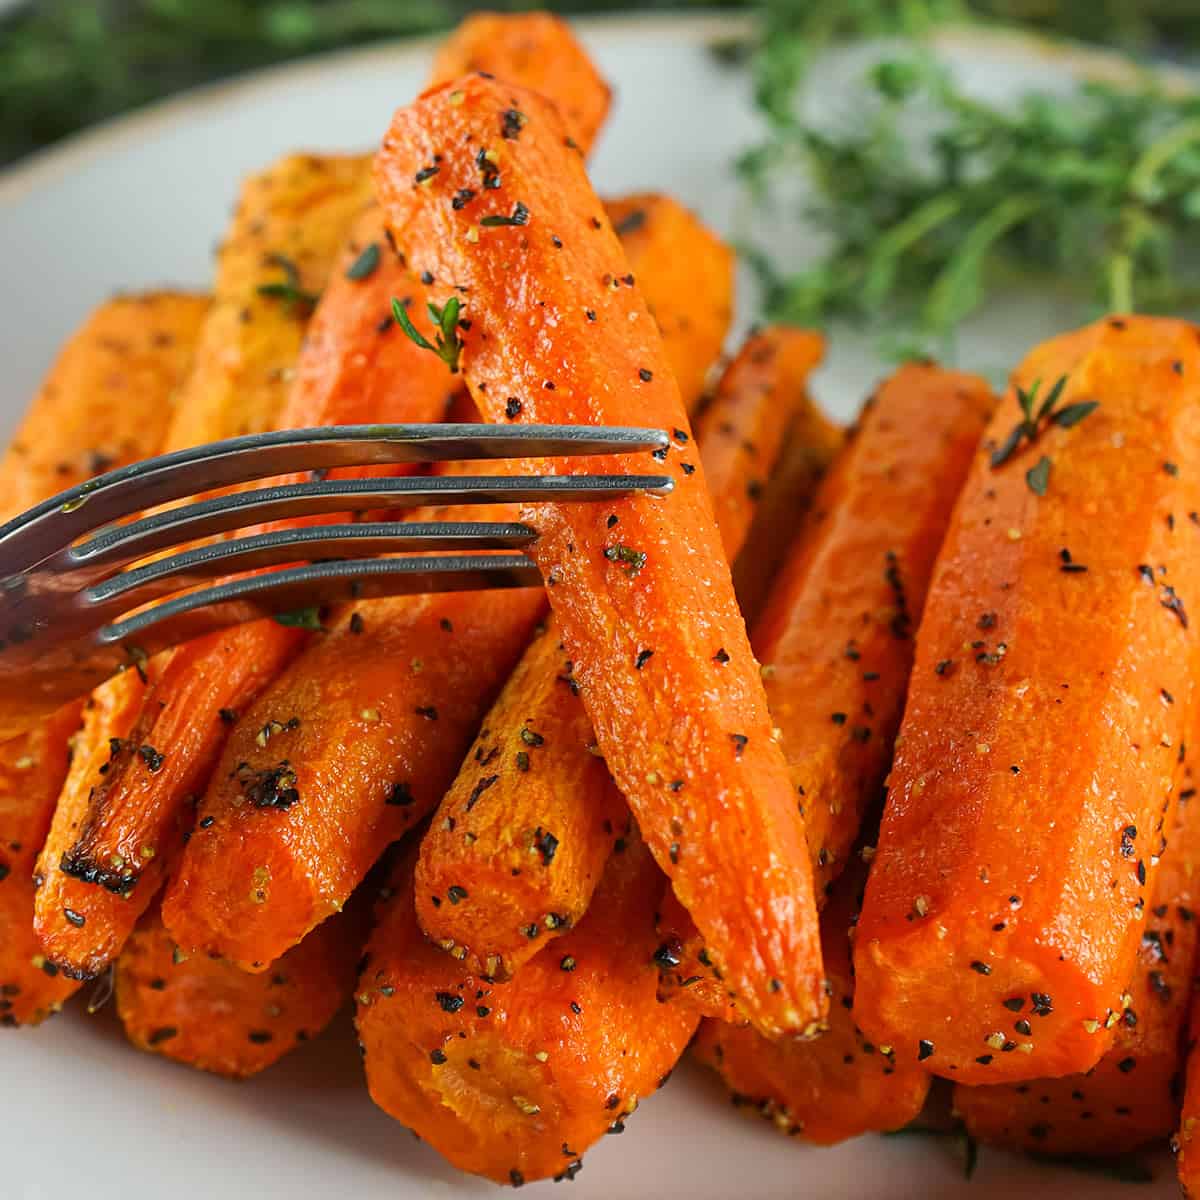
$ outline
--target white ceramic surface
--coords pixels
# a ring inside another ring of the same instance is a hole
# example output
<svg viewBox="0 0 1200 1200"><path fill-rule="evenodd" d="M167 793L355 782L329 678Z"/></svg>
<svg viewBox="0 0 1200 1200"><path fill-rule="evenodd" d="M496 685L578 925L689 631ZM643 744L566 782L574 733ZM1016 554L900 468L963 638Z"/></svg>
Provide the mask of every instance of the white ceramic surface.
<svg viewBox="0 0 1200 1200"><path fill-rule="evenodd" d="M0 1035L0 1200L158 1200L306 1200L310 1197L387 1200L494 1195L493 1185L460 1176L372 1106L365 1092L348 1019L250 1084L234 1085L128 1050L110 1013L88 1018L76 1009L37 1030ZM240 176L286 150L366 148L381 135L392 109L414 95L427 69L430 43L407 43L327 56L193 93L72 140L0 177L0 436L10 429L58 345L94 304L113 291L169 283L202 286ZM786 1140L765 1124L735 1115L714 1079L685 1063L662 1094L644 1103L622 1137L609 1137L587 1154L584 1171L568 1191L573 1200L854 1198L998 1200L1036 1190L1040 1200L1127 1195L1129 1187L1095 1175L1040 1167L986 1150L971 1184L947 1146L917 1138L865 1138L829 1151ZM725 233L734 228L738 202L729 160L756 132L745 74L716 66L706 46L738 28L722 18L584 22L585 42L617 89L618 103L593 163L593 177L606 194L647 187L672 191ZM1112 59L1065 57L1022 39L954 37L942 47L971 85L1000 98L1025 84L1062 88L1074 70L1110 72ZM958 347L963 365L1003 371L1029 344L1079 317L1061 298L1045 294L1009 297L964 332ZM848 417L881 367L868 340L839 329L816 391L832 412ZM849 54L822 68L814 102L834 112L852 107L862 54ZM1149 1200L1176 1195L1166 1156L1156 1161L1157 1183L1132 1192ZM754 316L748 288L741 318Z"/></svg>

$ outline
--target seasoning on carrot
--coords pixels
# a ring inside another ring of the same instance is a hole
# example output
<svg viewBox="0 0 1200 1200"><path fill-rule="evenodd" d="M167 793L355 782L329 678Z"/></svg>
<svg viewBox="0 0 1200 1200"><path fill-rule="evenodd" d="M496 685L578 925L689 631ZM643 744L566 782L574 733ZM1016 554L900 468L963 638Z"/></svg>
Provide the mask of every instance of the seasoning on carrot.
<svg viewBox="0 0 1200 1200"><path fill-rule="evenodd" d="M565 21L544 11L523 13L476 12L466 17L441 44L434 60L430 86L438 86L470 73L485 72L534 91L555 104L576 151L587 154L607 117L612 91ZM526 115L515 105L504 114L503 137L510 141L520 138Z"/></svg>
<svg viewBox="0 0 1200 1200"><path fill-rule="evenodd" d="M153 911L148 912L123 948L115 970L116 1009L130 1041L138 1048L205 1071L237 1079L249 1078L273 1064L298 1044L318 1034L330 1022L353 985L362 939L362 921L349 911L325 923L263 974L249 974L226 962L203 955L183 956Z"/></svg>
<svg viewBox="0 0 1200 1200"><path fill-rule="evenodd" d="M656 1001L653 908L664 879L635 831L609 862L592 907L578 927L533 958L511 982L498 985L461 965L424 940L413 913L411 865L397 872L368 949L358 988L356 1018L372 1100L461 1168L510 1185L548 1177L571 1179L580 1169L580 1156L606 1131L619 1132L640 1101L665 1082L695 1028L695 1017Z"/></svg>
<svg viewBox="0 0 1200 1200"><path fill-rule="evenodd" d="M552 108L535 96L486 78L472 77L433 92L397 113L377 160L377 187L394 236L414 268L464 291L469 328L459 331L463 377L486 418L502 421L509 397L521 403L520 420L659 425L671 432L671 445L660 454L676 482L669 498L637 497L597 506L545 505L530 516L541 534L534 548L579 687L605 758L652 848L754 1021L768 1033L801 1032L818 1022L824 1008L815 903L802 830L732 588L688 422L658 336L614 235ZM516 140L503 138L503 113L515 105L527 118ZM455 191L488 180L470 211L453 208ZM412 187L413 175L436 154L442 155L438 173L427 187ZM641 469L644 459L630 456L594 463L590 469Z"/></svg>
<svg viewBox="0 0 1200 1200"><path fill-rule="evenodd" d="M664 353L678 384L684 406L691 413L702 399L710 372L720 355L734 310L734 252L681 204L666 194L642 193L605 201L606 213L618 237L641 294L661 333ZM820 356L820 341L814 334L798 334L814 360L806 365L809 370Z"/></svg>
<svg viewBox="0 0 1200 1200"><path fill-rule="evenodd" d="M935 559L995 400L983 379L923 363L902 366L876 392L816 496L805 530L795 541L751 639L760 662L771 714L780 730L794 788L807 831L819 899L843 868L868 808L876 802L890 762L913 658L913 643Z"/></svg>
<svg viewBox="0 0 1200 1200"><path fill-rule="evenodd" d="M473 968L498 979L507 977L537 952L545 939L561 936L583 916L615 840L623 837L627 807L595 749L593 730L585 708L569 685L573 668L552 623L545 635L535 640L501 693L424 839L417 869L416 911L422 928L436 943L466 956ZM819 338L804 331L774 328L753 336L724 374L714 400L697 425L700 460L705 464L727 556L734 557L753 515L752 480L770 475L791 409L819 352ZM540 853L549 838L555 853ZM653 656L642 655L643 669Z"/></svg>
<svg viewBox="0 0 1200 1200"><path fill-rule="evenodd" d="M1183 1039L1192 988L1198 935L1193 917L1196 901L1194 874L1200 849L1200 804L1182 803L1152 890L1135 969L1122 998L1112 1046L1095 1067L1083 1074L999 1085L954 1088L954 1107L970 1135L980 1142L1037 1153L1115 1155L1165 1140L1174 1130L1179 1117L1178 1080L1183 1063ZM1005 1041L1021 1042L1035 1019L1027 1006L1011 1012L1003 1032Z"/></svg>
<svg viewBox="0 0 1200 1200"><path fill-rule="evenodd" d="M733 1093L734 1103L770 1120L781 1131L825 1146L867 1133L899 1129L918 1116L924 1104L932 1078L917 1064L899 1062L893 1049L872 1044L857 1029L852 1011L854 984L850 950L866 872L860 861L839 879L830 902L821 917L823 954L831 990L828 1030L814 1041L768 1041L748 1026L737 1026L722 1020L704 1020L693 1047L698 1057L721 1075Z"/></svg>
<svg viewBox="0 0 1200 1200"><path fill-rule="evenodd" d="M1161 802L1190 721L1196 638L1187 607L1200 592L1200 558L1193 552L1191 512L1200 511L1200 459L1193 439L1200 347L1190 323L1130 316L1108 320L1042 345L1023 362L968 478L930 584L882 827L856 940L857 1020L868 1036L895 1049L899 1061L912 1061L931 1043L925 1068L972 1085L1088 1071L1111 1048L1134 964L1167 821ZM1032 1029L1022 1040L1008 1037L1018 1002Z"/></svg>

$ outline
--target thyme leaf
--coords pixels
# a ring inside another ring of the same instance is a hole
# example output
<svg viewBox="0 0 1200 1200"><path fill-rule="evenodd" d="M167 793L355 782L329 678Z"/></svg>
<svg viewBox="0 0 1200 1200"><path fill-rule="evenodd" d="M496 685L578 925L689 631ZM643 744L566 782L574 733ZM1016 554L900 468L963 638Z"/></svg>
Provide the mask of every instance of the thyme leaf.
<svg viewBox="0 0 1200 1200"><path fill-rule="evenodd" d="M445 362L452 374L459 371L459 360L463 343L458 331L461 303L457 296L451 296L441 307L431 301L427 303L428 312L437 329L434 343L430 342L413 324L404 304L396 298L392 298L392 313L395 320L409 339L419 347L435 354Z"/></svg>

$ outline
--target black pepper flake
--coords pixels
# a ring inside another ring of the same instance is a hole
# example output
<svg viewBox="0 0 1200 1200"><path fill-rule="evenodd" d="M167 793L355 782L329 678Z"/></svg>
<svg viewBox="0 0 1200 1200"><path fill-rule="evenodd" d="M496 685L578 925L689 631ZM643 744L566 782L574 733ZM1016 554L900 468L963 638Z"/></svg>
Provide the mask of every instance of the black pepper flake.
<svg viewBox="0 0 1200 1200"><path fill-rule="evenodd" d="M726 650L722 647L713 655L713 660L719 664L724 665L730 661L730 656Z"/></svg>
<svg viewBox="0 0 1200 1200"><path fill-rule="evenodd" d="M935 1048L933 1042L926 1039L921 1039L918 1044L918 1061L923 1061L933 1055Z"/></svg>
<svg viewBox="0 0 1200 1200"><path fill-rule="evenodd" d="M740 733L732 733L729 736L734 745L735 751L735 757L740 758L748 742L748 736Z"/></svg>
<svg viewBox="0 0 1200 1200"><path fill-rule="evenodd" d="M6 863L0 863L0 882L2 882L9 877L11 873L11 869Z"/></svg>
<svg viewBox="0 0 1200 1200"><path fill-rule="evenodd" d="M259 1045L263 1045L268 1044L273 1041L273 1035L270 1031L262 1030L253 1030L248 1033L248 1039L252 1044Z"/></svg>
<svg viewBox="0 0 1200 1200"><path fill-rule="evenodd" d="M571 1001L569 1006L575 1015L579 1015L582 1013L582 1009L578 1002L573 1000Z"/></svg>
<svg viewBox="0 0 1200 1200"><path fill-rule="evenodd" d="M990 1054L986 1054L976 1057L975 1062L981 1065L988 1065L992 1063L994 1057Z"/></svg>
<svg viewBox="0 0 1200 1200"><path fill-rule="evenodd" d="M649 649L643 649L638 652L635 662L635 669L641 670L644 665L654 655L654 651Z"/></svg>
<svg viewBox="0 0 1200 1200"><path fill-rule="evenodd" d="M528 772L530 768L530 759L528 753L524 751L518 751L515 757L517 769L522 772Z"/></svg>
<svg viewBox="0 0 1200 1200"><path fill-rule="evenodd" d="M510 1183L515 1189L523 1186L525 1182L522 1172L516 1168L512 1168L509 1173Z"/></svg>
<svg viewBox="0 0 1200 1200"><path fill-rule="evenodd" d="M1144 885L1146 881L1146 870L1144 861L1139 860L1136 867L1136 875L1139 885Z"/></svg>
<svg viewBox="0 0 1200 1200"><path fill-rule="evenodd" d="M389 806L407 807L413 805L414 799L409 784L405 782L397 782L391 788L385 802Z"/></svg>
<svg viewBox="0 0 1200 1200"><path fill-rule="evenodd" d="M520 733L520 737L523 743L534 748L542 746L545 741L544 736L526 727L522 727Z"/></svg>
<svg viewBox="0 0 1200 1200"><path fill-rule="evenodd" d="M428 165L417 171L414 176L414 185L419 185L430 179L439 172L440 168L436 165Z"/></svg>
<svg viewBox="0 0 1200 1200"><path fill-rule="evenodd" d="M438 991L435 996L436 1001L439 1007L444 1011L451 1014L456 1013L464 1006L464 998L460 995L450 992Z"/></svg>
<svg viewBox="0 0 1200 1200"><path fill-rule="evenodd" d="M1032 1026L1028 1019L1022 1018L1014 1022L1014 1029L1023 1036L1030 1036L1032 1033Z"/></svg>
<svg viewBox="0 0 1200 1200"><path fill-rule="evenodd" d="M485 776L478 780L472 789L465 807L465 811L470 812L485 792L493 786L499 779L498 773L493 775Z"/></svg>
<svg viewBox="0 0 1200 1200"><path fill-rule="evenodd" d="M349 632L355 635L359 635L365 630L365 623L360 613L357 611L351 614L349 621Z"/></svg>
<svg viewBox="0 0 1200 1200"><path fill-rule="evenodd" d="M526 115L514 108L509 108L502 113L501 122L501 129L502 137L508 140L517 140L527 120Z"/></svg>
<svg viewBox="0 0 1200 1200"><path fill-rule="evenodd" d="M435 1049L430 1052L430 1061L435 1065L442 1065L447 1061L447 1057L441 1049Z"/></svg>
<svg viewBox="0 0 1200 1200"><path fill-rule="evenodd" d="M452 209L459 211L474 199L476 194L472 189L463 188L456 191L451 201Z"/></svg>
<svg viewBox="0 0 1200 1200"><path fill-rule="evenodd" d="M63 914L67 921L72 925L76 927L83 927L86 923L86 917L72 908L64 907Z"/></svg>
<svg viewBox="0 0 1200 1200"><path fill-rule="evenodd" d="M947 677L953 673L955 665L953 660L940 660L935 667L935 672L938 676Z"/></svg>
<svg viewBox="0 0 1200 1200"><path fill-rule="evenodd" d="M215 816L210 815L201 819L198 824L200 829L209 829L215 822Z"/></svg>
<svg viewBox="0 0 1200 1200"><path fill-rule="evenodd" d="M560 960L560 969L566 972L571 972L575 970L577 963L574 957L567 955Z"/></svg>
<svg viewBox="0 0 1200 1200"><path fill-rule="evenodd" d="M831 719L834 724L840 726L845 725L847 718L847 714L843 712L835 712L831 714Z"/></svg>
<svg viewBox="0 0 1200 1200"><path fill-rule="evenodd" d="M650 382L653 378L652 372L646 368L639 368L638 374L639 378L642 382Z"/></svg>
<svg viewBox="0 0 1200 1200"><path fill-rule="evenodd" d="M971 961L970 967L972 971L985 976L990 975L992 970L991 966L979 960Z"/></svg>
<svg viewBox="0 0 1200 1200"><path fill-rule="evenodd" d="M681 469L685 475L689 476L693 474L695 470L694 465L682 461L680 464Z"/></svg>
<svg viewBox="0 0 1200 1200"><path fill-rule="evenodd" d="M479 222L482 227L489 228L513 226L523 226L528 224L530 216L529 209L521 202L517 200L511 215L494 214L483 217Z"/></svg>
<svg viewBox="0 0 1200 1200"><path fill-rule="evenodd" d="M1174 613L1185 630L1189 627L1188 617L1182 599L1178 596L1173 587L1163 585L1159 603L1166 609Z"/></svg>
<svg viewBox="0 0 1200 1200"><path fill-rule="evenodd" d="M1119 1071L1123 1073L1129 1073L1136 1067L1136 1060L1132 1057L1126 1057L1116 1064Z"/></svg>
<svg viewBox="0 0 1200 1200"><path fill-rule="evenodd" d="M597 316L594 310L588 309L585 312L586 319L590 322L594 322L597 320Z"/></svg>
<svg viewBox="0 0 1200 1200"><path fill-rule="evenodd" d="M432 272L425 270L420 273L420 279L422 283L427 286L432 285L435 281Z"/></svg>
<svg viewBox="0 0 1200 1200"><path fill-rule="evenodd" d="M540 826L536 830L534 836L534 845L541 856L543 866L548 867L553 862L559 843L557 837L548 831L543 831Z"/></svg>
<svg viewBox="0 0 1200 1200"><path fill-rule="evenodd" d="M1014 1012L1020 1012L1024 1006L1024 999L1021 997L1012 997L1002 1001L1003 1006L1010 1011Z"/></svg>
<svg viewBox="0 0 1200 1200"><path fill-rule="evenodd" d="M152 1047L160 1045L174 1038L178 1035L178 1030L174 1027L165 1026L154 1029L149 1035L147 1039L147 1045Z"/></svg>
<svg viewBox="0 0 1200 1200"><path fill-rule="evenodd" d="M1048 994L1037 992L1031 992L1032 1012L1039 1017L1045 1017L1051 1014L1053 1010L1052 997Z"/></svg>
<svg viewBox="0 0 1200 1200"><path fill-rule="evenodd" d="M235 710L227 708L220 708L218 714L221 721L226 724L232 724L236 722L238 718L238 714Z"/></svg>
<svg viewBox="0 0 1200 1200"><path fill-rule="evenodd" d="M505 409L505 414L507 418L512 419L519 415L523 407L522 403L517 397L510 397L506 400Z"/></svg>
<svg viewBox="0 0 1200 1200"><path fill-rule="evenodd" d="M453 885L448 888L447 897L454 906L468 898L469 892L464 888L457 885Z"/></svg>
<svg viewBox="0 0 1200 1200"><path fill-rule="evenodd" d="M274 767L255 769L246 761L239 763L232 774L241 787L244 794L255 807L287 810L299 801L296 775L286 758Z"/></svg>
<svg viewBox="0 0 1200 1200"><path fill-rule="evenodd" d="M432 705L426 706L419 706L414 709L414 713L434 722L438 719L438 715L436 707Z"/></svg>

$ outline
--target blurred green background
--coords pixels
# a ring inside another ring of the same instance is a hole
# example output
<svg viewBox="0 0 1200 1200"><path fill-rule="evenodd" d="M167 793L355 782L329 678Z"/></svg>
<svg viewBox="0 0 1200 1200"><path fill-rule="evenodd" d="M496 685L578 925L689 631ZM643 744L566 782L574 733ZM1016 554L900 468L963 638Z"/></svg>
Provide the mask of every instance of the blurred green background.
<svg viewBox="0 0 1200 1200"><path fill-rule="evenodd" d="M713 8L693 0L555 0L540 5L506 1L482 5L459 0L36 0L0 18L0 163L8 162L93 122L192 85L289 58L376 39L437 31L453 24L467 12L482 7L511 11L544 6L567 14ZM1200 0L736 0L718 7L757 13L774 41L784 38L810 48L838 37L884 32L917 32L934 24L971 20L1030 26L1070 37L1119 45L1135 54L1181 56L1200 49Z"/></svg>

